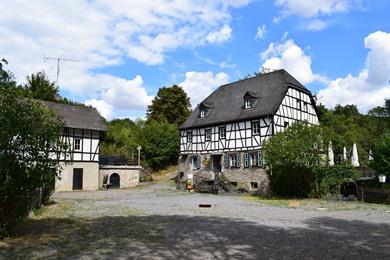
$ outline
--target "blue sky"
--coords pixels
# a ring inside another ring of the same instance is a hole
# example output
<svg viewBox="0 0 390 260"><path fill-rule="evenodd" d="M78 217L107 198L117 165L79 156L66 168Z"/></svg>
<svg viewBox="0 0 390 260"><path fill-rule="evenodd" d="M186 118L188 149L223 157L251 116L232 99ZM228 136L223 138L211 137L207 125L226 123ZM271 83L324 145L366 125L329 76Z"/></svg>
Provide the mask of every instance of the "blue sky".
<svg viewBox="0 0 390 260"><path fill-rule="evenodd" d="M390 0L357 1L347 0L256 0L177 1L123 1L119 2L97 1L0 1L0 54L9 61L8 69L14 72L18 82L24 83L26 75L43 70L55 81L56 63L51 61L43 62L43 56L77 59L78 62L62 62L59 81L61 95L96 107L106 119L129 117L133 119L145 116L146 108L160 87L178 84L187 92L194 107L220 85L237 80L264 67L272 70L284 68L318 96L318 101L329 107L339 104L356 104L363 113L373 107L382 104L385 98L390 98Z"/></svg>

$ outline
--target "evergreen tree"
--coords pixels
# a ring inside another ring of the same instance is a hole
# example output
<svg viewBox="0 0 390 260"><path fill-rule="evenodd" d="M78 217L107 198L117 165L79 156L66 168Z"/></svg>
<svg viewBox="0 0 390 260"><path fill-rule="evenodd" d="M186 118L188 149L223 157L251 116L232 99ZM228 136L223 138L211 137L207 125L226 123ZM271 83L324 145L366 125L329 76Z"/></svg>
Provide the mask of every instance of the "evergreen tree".
<svg viewBox="0 0 390 260"><path fill-rule="evenodd" d="M30 94L32 98L42 100L53 101L57 101L60 99L58 87L56 87L54 82L50 82L50 81L44 71L38 72L29 76L27 76L27 82L25 86L25 88Z"/></svg>

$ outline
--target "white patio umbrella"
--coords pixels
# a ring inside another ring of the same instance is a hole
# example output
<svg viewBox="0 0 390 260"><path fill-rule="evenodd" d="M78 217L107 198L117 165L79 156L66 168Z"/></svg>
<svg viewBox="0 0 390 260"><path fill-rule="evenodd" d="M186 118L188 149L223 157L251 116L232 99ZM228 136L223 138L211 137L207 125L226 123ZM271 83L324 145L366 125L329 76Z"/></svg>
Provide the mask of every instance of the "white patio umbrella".
<svg viewBox="0 0 390 260"><path fill-rule="evenodd" d="M359 167L360 166L358 156L357 147L355 143L353 145L352 153L351 162L352 166L357 167Z"/></svg>
<svg viewBox="0 0 390 260"><path fill-rule="evenodd" d="M372 161L373 159L372 150L369 150L368 161Z"/></svg>
<svg viewBox="0 0 390 260"><path fill-rule="evenodd" d="M343 152L342 159L345 163L347 160L347 152L346 147L343 147Z"/></svg>
<svg viewBox="0 0 390 260"><path fill-rule="evenodd" d="M330 166L334 166L334 155L332 147L332 143L330 140L328 148L328 165Z"/></svg>

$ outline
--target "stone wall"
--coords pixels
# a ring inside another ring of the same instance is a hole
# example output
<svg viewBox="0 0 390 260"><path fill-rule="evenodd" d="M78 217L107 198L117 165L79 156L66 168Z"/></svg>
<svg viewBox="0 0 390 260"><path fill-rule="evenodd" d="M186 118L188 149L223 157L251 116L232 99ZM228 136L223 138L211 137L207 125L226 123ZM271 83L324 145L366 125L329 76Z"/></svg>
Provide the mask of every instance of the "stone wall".
<svg viewBox="0 0 390 260"><path fill-rule="evenodd" d="M192 168L193 180L194 185L201 183L214 181L217 179L228 182L237 188L252 193L267 195L270 193L269 186L269 181L267 173L264 168L253 167L245 168L242 162L240 168L225 168L223 165L223 157L221 154L221 173L213 173L212 154L192 154L190 155L181 155L179 158L179 166L178 183L184 183L188 178L188 172L190 172L190 163L192 157L197 156L201 162L198 169ZM179 184L177 188L183 188L184 186Z"/></svg>

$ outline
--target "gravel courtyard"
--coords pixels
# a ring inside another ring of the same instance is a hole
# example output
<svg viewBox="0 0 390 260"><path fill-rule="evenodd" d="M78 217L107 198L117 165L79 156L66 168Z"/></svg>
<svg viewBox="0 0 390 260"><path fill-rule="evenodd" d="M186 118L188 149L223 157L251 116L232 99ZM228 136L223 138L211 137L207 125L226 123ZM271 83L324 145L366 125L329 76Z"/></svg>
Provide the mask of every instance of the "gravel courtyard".
<svg viewBox="0 0 390 260"><path fill-rule="evenodd" d="M0 259L34 259L38 258L97 259L268 259L390 259L390 206L343 210L320 208L292 208L269 205L255 201L246 200L241 196L223 196L175 191L173 185L165 182L145 185L132 190L113 190L90 192L74 192L58 193L54 195L54 204L47 207L37 216L33 216L27 223L16 228L14 237L0 241ZM211 208L199 208L200 203L211 204Z"/></svg>

